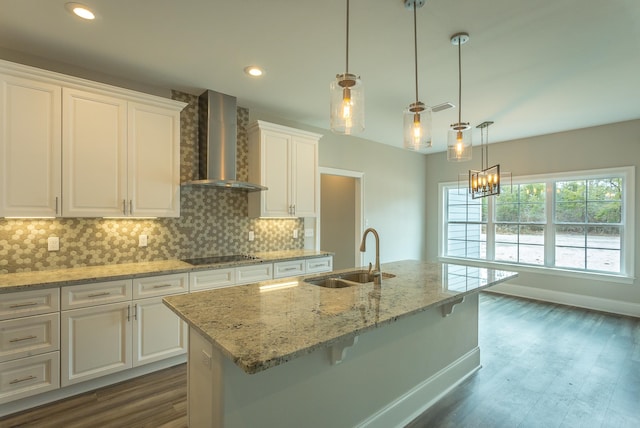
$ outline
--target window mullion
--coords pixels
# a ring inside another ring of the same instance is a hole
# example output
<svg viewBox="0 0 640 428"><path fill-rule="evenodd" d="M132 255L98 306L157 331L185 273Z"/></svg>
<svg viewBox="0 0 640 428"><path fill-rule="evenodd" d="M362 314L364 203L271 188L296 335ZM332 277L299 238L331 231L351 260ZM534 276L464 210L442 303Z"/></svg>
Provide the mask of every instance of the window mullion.
<svg viewBox="0 0 640 428"><path fill-rule="evenodd" d="M544 265L551 267L555 266L555 251L556 231L554 219L555 213L555 201L556 189L555 180L548 180L546 183L545 209L546 227L545 226L544 254L545 260Z"/></svg>

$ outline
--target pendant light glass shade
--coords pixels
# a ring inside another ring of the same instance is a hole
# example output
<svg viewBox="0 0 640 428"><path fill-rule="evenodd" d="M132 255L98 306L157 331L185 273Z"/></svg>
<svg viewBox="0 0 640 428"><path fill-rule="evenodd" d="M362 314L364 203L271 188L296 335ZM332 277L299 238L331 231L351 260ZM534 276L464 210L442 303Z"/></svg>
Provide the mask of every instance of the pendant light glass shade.
<svg viewBox="0 0 640 428"><path fill-rule="evenodd" d="M330 83L331 102L330 109L330 122L331 130L336 133L349 135L356 134L364 130L364 94L362 82L358 76L348 73L336 75L336 80Z"/></svg>
<svg viewBox="0 0 640 428"><path fill-rule="evenodd" d="M466 33L457 33L451 37L451 43L458 47L458 66L459 71L458 88L458 122L451 125L448 133L447 150L447 160L454 162L470 161L472 157L472 132L468 122L464 123L461 119L462 104L461 100L462 86L461 46L461 45L469 41L469 35Z"/></svg>
<svg viewBox="0 0 640 428"><path fill-rule="evenodd" d="M409 150L418 151L423 151L431 147L432 136L431 131L432 120L431 115L431 109L420 102L416 102L411 104L404 112L404 148Z"/></svg>
<svg viewBox="0 0 640 428"><path fill-rule="evenodd" d="M346 0L346 60L345 73L336 75L336 79L330 84L330 128L335 133L349 135L357 134L364 130L364 94L363 85L360 77L349 72L349 19L350 1Z"/></svg>
<svg viewBox="0 0 640 428"><path fill-rule="evenodd" d="M424 6L424 0L404 0L405 8L413 10L414 38L415 89L415 102L411 103L408 108L404 111L403 130L403 144L404 148L409 150L423 152L432 146L432 141L431 126L432 122L431 117L431 108L419 101L418 94L418 67L417 44L417 8Z"/></svg>
<svg viewBox="0 0 640 428"><path fill-rule="evenodd" d="M472 131L468 123L456 123L451 126L448 132L447 151L447 161L469 161L472 157Z"/></svg>

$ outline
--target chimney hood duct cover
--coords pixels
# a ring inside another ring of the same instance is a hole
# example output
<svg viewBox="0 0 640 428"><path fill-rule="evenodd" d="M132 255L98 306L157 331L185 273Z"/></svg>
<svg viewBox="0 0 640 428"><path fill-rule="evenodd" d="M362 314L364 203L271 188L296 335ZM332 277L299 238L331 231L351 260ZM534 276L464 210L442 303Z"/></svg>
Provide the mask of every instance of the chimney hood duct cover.
<svg viewBox="0 0 640 428"><path fill-rule="evenodd" d="M185 184L207 186L246 191L258 191L267 190L267 187L237 180L236 168L237 144L237 104L236 97L208 90L199 96L199 179Z"/></svg>

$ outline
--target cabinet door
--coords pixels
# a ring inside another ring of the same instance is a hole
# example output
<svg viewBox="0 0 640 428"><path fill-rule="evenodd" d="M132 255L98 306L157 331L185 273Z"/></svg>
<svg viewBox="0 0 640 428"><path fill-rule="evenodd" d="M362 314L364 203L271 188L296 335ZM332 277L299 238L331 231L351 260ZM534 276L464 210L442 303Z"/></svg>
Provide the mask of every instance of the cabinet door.
<svg viewBox="0 0 640 428"><path fill-rule="evenodd" d="M317 141L295 136L292 141L292 169L292 181L291 186L293 209L295 217L316 217L318 214L318 201L319 187L318 156Z"/></svg>
<svg viewBox="0 0 640 428"><path fill-rule="evenodd" d="M35 217L54 217L58 215L61 198L61 87L37 81L10 76L0 75L0 216Z"/></svg>
<svg viewBox="0 0 640 428"><path fill-rule="evenodd" d="M187 337L188 333L187 326L178 316L162 303L162 297L134 300L133 363L134 367L186 353L187 347Z"/></svg>
<svg viewBox="0 0 640 428"><path fill-rule="evenodd" d="M125 302L61 312L61 384L65 386L124 370L132 367L131 354L131 303Z"/></svg>
<svg viewBox="0 0 640 428"><path fill-rule="evenodd" d="M128 107L128 185L131 216L179 217L180 207L179 185L180 181L180 117L177 111L143 104L129 102Z"/></svg>
<svg viewBox="0 0 640 428"><path fill-rule="evenodd" d="M68 217L122 217L130 210L130 202L127 197L127 174L126 117L127 105L125 100L85 91L63 88L63 194L63 216Z"/></svg>
<svg viewBox="0 0 640 428"><path fill-rule="evenodd" d="M262 199L262 216L269 217L286 217L292 215L290 194L291 172L291 164L289 146L292 138L289 135L268 131L264 131L262 137L262 149L261 170L262 176L261 183L269 188L261 193Z"/></svg>

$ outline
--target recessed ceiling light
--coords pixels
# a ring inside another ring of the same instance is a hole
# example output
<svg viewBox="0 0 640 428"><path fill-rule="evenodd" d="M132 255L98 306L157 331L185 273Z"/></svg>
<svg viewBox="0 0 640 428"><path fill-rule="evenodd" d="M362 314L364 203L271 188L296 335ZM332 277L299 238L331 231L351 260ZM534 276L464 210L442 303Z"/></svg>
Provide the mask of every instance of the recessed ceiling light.
<svg viewBox="0 0 640 428"><path fill-rule="evenodd" d="M87 20L91 20L95 19L95 14L86 6L82 4L78 3L65 3L65 7L68 11L81 18Z"/></svg>
<svg viewBox="0 0 640 428"><path fill-rule="evenodd" d="M261 68L257 66L248 66L244 68L245 73L253 77L259 77L263 75L265 71Z"/></svg>

